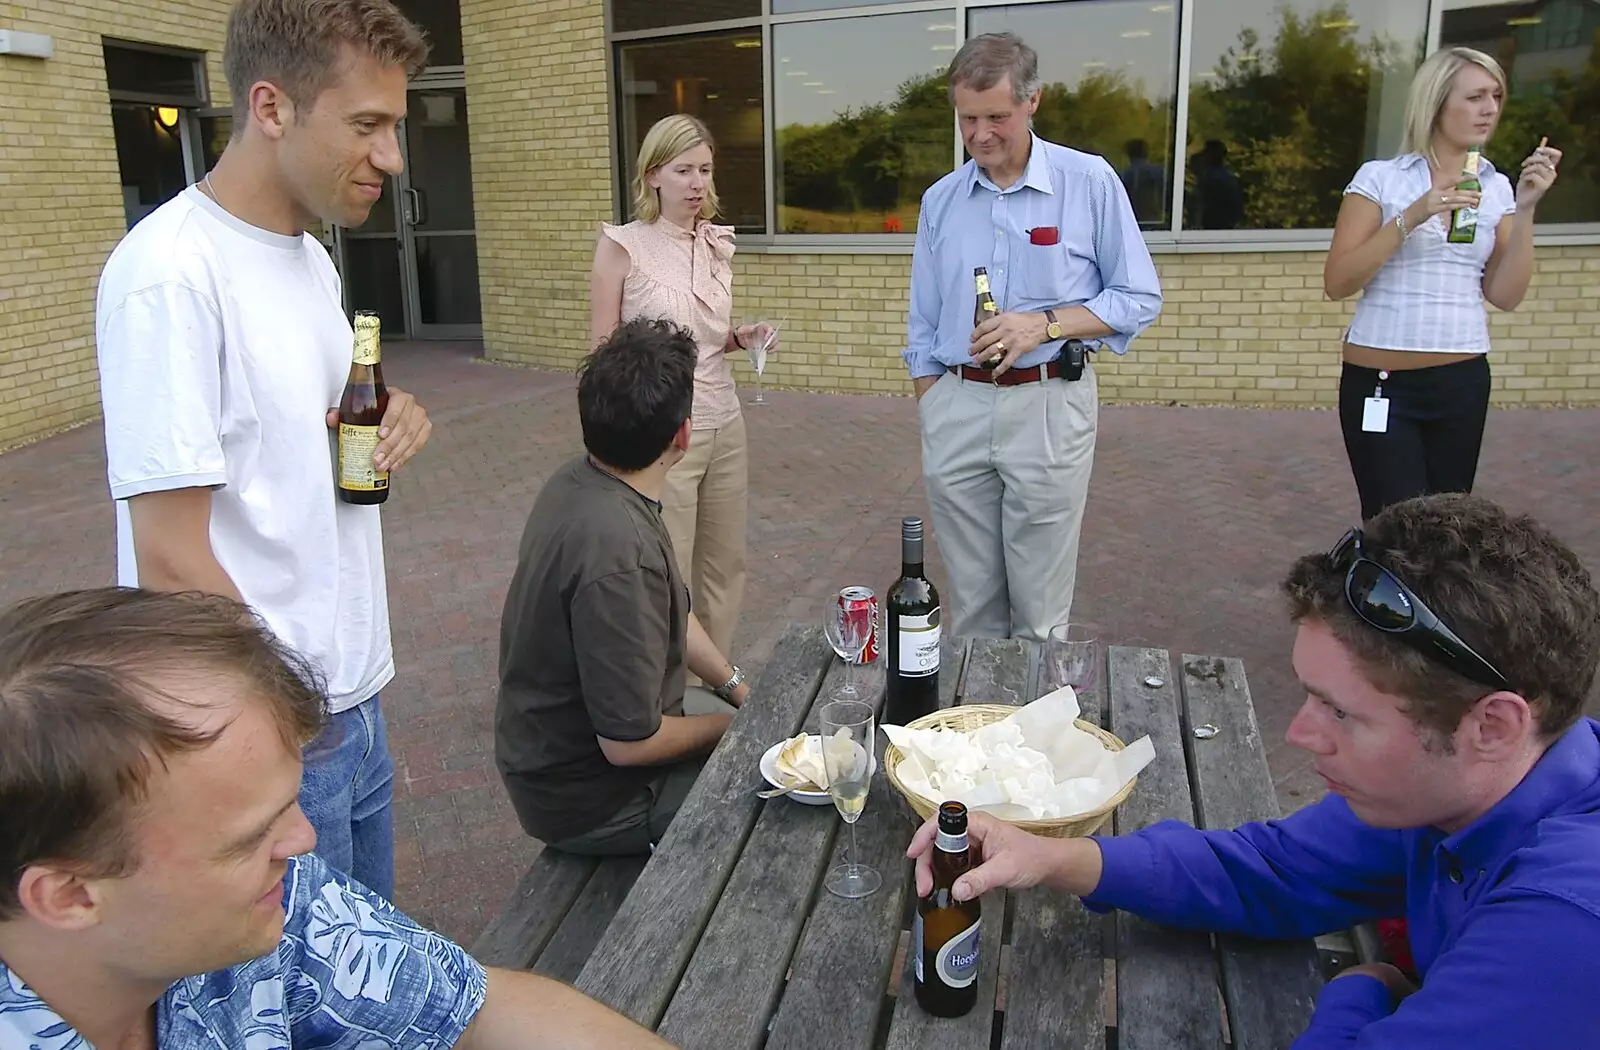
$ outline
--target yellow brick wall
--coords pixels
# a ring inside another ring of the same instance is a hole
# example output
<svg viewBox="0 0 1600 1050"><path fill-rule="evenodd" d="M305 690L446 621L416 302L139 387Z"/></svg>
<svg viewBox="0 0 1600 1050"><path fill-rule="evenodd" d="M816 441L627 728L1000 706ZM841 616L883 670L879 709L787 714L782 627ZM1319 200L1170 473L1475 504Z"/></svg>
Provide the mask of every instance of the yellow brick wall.
<svg viewBox="0 0 1600 1050"><path fill-rule="evenodd" d="M219 61L229 0L13 0L0 3L0 27L52 35L56 54L47 61L0 55L0 448L94 417L99 411L93 340L93 309L96 280L106 257L126 229L102 53L103 36L207 51L212 99L219 105L228 102Z"/></svg>
<svg viewBox="0 0 1600 1050"><path fill-rule="evenodd" d="M485 349L490 358L554 367L571 367L581 355L588 327L587 277L599 223L612 217L609 120L606 93L603 5L592 0L462 0L461 11L471 130L472 164Z"/></svg>
<svg viewBox="0 0 1600 1050"><path fill-rule="evenodd" d="M1339 365L1338 343L1354 302L1326 302L1321 291L1322 253L1156 254L1166 303L1160 318L1124 358L1100 355L1101 394L1106 400L1299 405L1335 403ZM881 255L798 255L745 253L736 256L736 307L786 321L781 351L768 363L766 382L794 388L896 393L910 392L901 361L909 280L909 257ZM1600 403L1600 246L1538 248L1535 278L1526 301L1514 314L1493 314L1495 400L1500 403ZM742 360L736 368L740 383L754 383L754 374Z"/></svg>

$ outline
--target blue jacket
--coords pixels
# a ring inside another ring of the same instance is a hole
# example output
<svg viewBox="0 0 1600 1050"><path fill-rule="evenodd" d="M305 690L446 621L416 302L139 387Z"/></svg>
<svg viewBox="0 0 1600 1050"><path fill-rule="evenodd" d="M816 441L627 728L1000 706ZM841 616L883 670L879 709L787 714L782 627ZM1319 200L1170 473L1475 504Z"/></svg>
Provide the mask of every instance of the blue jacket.
<svg viewBox="0 0 1600 1050"><path fill-rule="evenodd" d="M1294 1049L1571 1050L1600 1046L1600 723L1585 718L1560 738L1513 791L1474 824L1452 835L1432 828L1396 831L1371 828L1356 817L1343 799L1332 795L1282 820L1205 833L1186 824L1165 821L1129 836L1097 839L1105 861L1100 886L1084 903L1097 910L1120 908L1170 926L1267 938L1302 938L1342 929L1375 918L1405 915L1423 988L1396 1007L1383 983L1366 975L1338 978L1323 988L1311 1024Z"/></svg>

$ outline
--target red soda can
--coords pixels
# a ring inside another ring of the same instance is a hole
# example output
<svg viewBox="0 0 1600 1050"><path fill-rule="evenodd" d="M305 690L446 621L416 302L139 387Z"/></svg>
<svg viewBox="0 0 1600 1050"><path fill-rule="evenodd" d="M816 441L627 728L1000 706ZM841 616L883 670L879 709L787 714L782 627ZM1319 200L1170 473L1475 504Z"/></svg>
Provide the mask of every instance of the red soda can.
<svg viewBox="0 0 1600 1050"><path fill-rule="evenodd" d="M864 620L867 627L867 643L856 663L864 664L876 661L879 650L879 637L878 597L872 589L862 586L850 586L842 589L839 594L838 603L840 611L841 623L860 622Z"/></svg>

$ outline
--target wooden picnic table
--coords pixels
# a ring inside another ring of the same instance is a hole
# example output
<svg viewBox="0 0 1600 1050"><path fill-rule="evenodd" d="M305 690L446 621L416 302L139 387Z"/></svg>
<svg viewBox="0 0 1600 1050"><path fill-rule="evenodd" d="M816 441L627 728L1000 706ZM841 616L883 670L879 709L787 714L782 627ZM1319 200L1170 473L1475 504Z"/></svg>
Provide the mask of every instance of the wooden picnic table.
<svg viewBox="0 0 1600 1050"><path fill-rule="evenodd" d="M1265 942L1175 931L1123 913L1095 916L1071 896L1047 889L986 895L978 1006L959 1020L934 1019L916 1006L905 944L915 901L904 851L917 819L880 770L857 828L858 857L884 874L883 888L865 900L841 900L821 887L824 872L841 861L848 834L834 809L759 798L758 758L772 743L817 726L817 709L844 669L816 627L791 626L779 640L754 689L647 865L640 859L592 860L545 852L473 950L485 963L526 968L560 977L688 1050L1028 1050L1049 1047L1179 1050L1231 1046L1239 1050L1282 1050L1304 1029L1323 978L1313 942ZM1175 669L1166 650L1112 647L1097 688L1080 697L1083 715L1129 742L1148 733L1157 755L1113 820L1120 835L1171 817L1218 829L1279 814L1242 665L1237 659L1184 655ZM1018 640L946 639L941 668L941 703L1027 703L1042 693L1038 647ZM1190 729L1216 725L1216 736L1198 740Z"/></svg>

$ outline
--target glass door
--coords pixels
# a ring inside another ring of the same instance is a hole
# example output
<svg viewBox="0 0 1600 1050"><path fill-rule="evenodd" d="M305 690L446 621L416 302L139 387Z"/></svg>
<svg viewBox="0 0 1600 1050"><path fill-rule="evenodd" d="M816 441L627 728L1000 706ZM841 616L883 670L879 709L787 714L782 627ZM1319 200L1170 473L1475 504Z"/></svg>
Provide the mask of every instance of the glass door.
<svg viewBox="0 0 1600 1050"><path fill-rule="evenodd" d="M406 169L399 177L386 179L382 195L363 226L337 231L338 253L348 309L379 311L386 338L481 339L481 316L465 88L460 74L448 77L426 77L412 86L399 138Z"/></svg>
<svg viewBox="0 0 1600 1050"><path fill-rule="evenodd" d="M410 315L408 321L413 338L481 338L481 306L477 260L466 93L463 82L438 85L416 86L410 93L407 118L403 126L403 144L407 160L398 198Z"/></svg>

